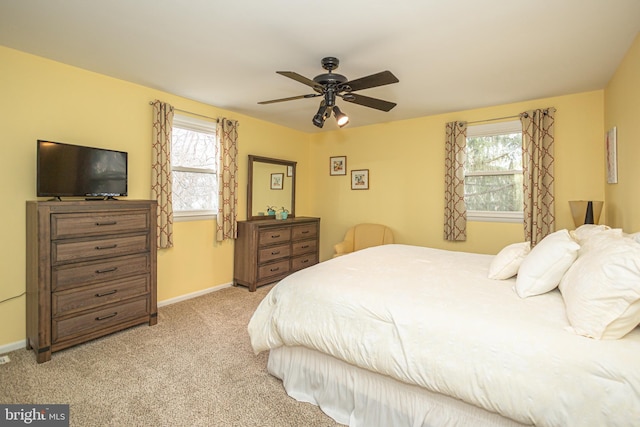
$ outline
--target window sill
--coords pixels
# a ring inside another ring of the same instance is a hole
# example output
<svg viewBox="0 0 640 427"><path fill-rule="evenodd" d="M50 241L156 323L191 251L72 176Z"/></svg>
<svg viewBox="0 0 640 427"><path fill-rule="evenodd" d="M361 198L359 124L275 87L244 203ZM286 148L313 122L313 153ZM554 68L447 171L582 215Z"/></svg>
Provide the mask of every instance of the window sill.
<svg viewBox="0 0 640 427"><path fill-rule="evenodd" d="M214 220L217 218L217 214L209 212L204 213L198 212L185 212L175 213L174 211L174 222L202 221L209 220Z"/></svg>
<svg viewBox="0 0 640 427"><path fill-rule="evenodd" d="M483 211L467 211L467 221L484 222L491 222L514 223L523 223L524 217L522 212L505 212Z"/></svg>

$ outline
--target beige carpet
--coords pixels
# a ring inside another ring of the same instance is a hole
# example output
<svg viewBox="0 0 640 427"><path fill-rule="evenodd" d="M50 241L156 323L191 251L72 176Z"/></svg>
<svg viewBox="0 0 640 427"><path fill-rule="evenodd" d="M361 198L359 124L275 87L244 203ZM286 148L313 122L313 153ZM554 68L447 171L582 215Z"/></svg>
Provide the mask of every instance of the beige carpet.
<svg viewBox="0 0 640 427"><path fill-rule="evenodd" d="M158 325L140 326L53 354L52 361L37 365L33 351L20 350L10 353L11 362L0 366L0 403L70 404L70 419L73 426L338 426L314 405L298 402L287 396L279 380L269 375L266 370L267 354L253 355L246 326L254 310L271 286L259 288L256 293L249 293L246 288L227 288L193 299L160 308Z"/></svg>

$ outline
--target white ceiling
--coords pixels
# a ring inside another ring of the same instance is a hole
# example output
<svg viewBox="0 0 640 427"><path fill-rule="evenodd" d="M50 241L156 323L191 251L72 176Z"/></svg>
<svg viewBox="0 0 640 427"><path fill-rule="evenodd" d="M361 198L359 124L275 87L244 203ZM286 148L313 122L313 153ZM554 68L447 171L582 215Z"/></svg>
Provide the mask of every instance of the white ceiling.
<svg viewBox="0 0 640 427"><path fill-rule="evenodd" d="M640 29L640 0L326 0L318 2L293 0L0 0L0 45L13 48L307 132L321 131L310 123L321 98L297 100L269 105L257 105L261 101L312 93L309 87L274 72L291 70L309 78L325 72L319 62L325 56L336 56L341 62L337 72L354 79L386 70L392 71L401 82L357 93L398 103L389 113L337 100L340 107L350 115L352 127L604 88ZM323 130L337 129L332 118Z"/></svg>

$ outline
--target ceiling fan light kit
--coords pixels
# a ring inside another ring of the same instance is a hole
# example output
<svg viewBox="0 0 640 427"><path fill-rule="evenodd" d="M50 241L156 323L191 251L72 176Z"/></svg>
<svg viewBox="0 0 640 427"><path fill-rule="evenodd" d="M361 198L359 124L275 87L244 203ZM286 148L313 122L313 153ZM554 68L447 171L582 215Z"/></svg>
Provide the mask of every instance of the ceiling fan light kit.
<svg viewBox="0 0 640 427"><path fill-rule="evenodd" d="M349 122L349 117L339 109L337 105L332 108L337 125L341 128L348 124Z"/></svg>
<svg viewBox="0 0 640 427"><path fill-rule="evenodd" d="M290 78L311 87L316 93L259 102L257 104L268 104L299 99L311 98L321 96L323 97L318 110L311 120L316 127L322 128L327 118L333 113L339 128L349 124L349 118L335 103L337 97L341 97L344 101L387 112L396 106L395 103L352 93L356 91L400 82L389 70L350 81L345 76L332 72L339 66L339 60L334 57L324 57L321 62L323 68L328 71L313 78L312 80L292 71L277 71L277 73Z"/></svg>

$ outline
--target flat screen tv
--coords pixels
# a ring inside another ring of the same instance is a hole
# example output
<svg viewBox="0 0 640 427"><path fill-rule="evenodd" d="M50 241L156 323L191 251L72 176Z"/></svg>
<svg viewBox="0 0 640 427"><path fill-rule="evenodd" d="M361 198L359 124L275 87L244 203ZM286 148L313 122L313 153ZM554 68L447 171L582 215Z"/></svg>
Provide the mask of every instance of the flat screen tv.
<svg viewBox="0 0 640 427"><path fill-rule="evenodd" d="M126 152L41 140L37 140L37 197L65 197L112 198L118 196L126 196L128 189L128 156Z"/></svg>

